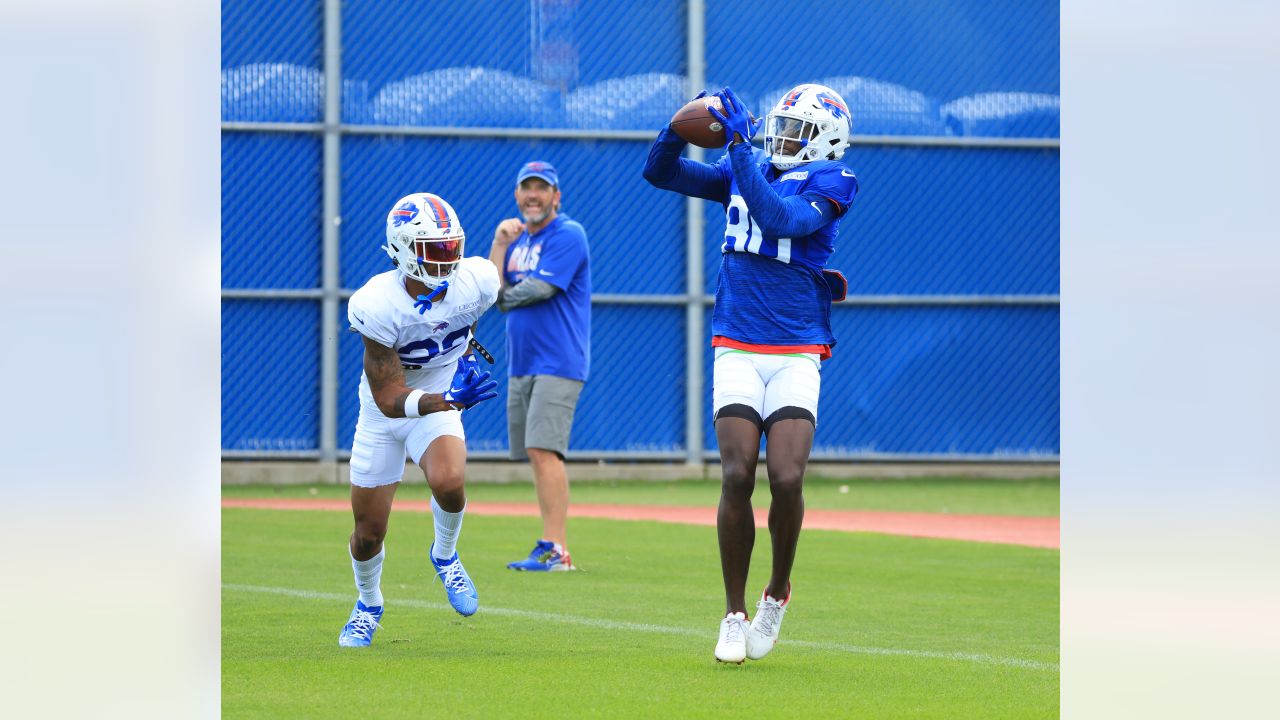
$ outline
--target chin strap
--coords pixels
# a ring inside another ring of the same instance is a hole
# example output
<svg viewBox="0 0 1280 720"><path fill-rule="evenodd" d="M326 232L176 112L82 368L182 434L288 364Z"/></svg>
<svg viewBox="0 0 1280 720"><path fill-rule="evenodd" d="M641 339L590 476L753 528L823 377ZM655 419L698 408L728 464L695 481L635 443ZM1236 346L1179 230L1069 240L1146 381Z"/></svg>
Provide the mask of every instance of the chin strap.
<svg viewBox="0 0 1280 720"><path fill-rule="evenodd" d="M425 314L426 311L432 308L433 301L438 300L441 295L443 295L448 288L448 280L442 282L428 295L418 295L414 305L420 314Z"/></svg>

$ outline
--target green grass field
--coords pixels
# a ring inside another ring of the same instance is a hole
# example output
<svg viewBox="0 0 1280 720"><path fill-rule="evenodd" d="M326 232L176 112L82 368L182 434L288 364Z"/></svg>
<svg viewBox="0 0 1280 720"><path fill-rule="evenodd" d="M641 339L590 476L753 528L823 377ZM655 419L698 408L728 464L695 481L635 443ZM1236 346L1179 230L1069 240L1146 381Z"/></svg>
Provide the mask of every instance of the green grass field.
<svg viewBox="0 0 1280 720"><path fill-rule="evenodd" d="M382 717L713 717L781 714L790 717L1057 717L1059 685L1059 552L1052 550L856 533L804 531L793 578L795 591L779 645L764 661L721 667L711 658L723 599L714 528L576 518L571 521L572 547L583 572L545 575L507 572L504 564L526 553L541 526L536 518L467 517L459 549L480 593L480 613L464 620L450 609L425 557L431 537L429 514L393 512L383 578L387 610L372 649L340 649L335 642L355 597L345 543L352 522L347 512L223 510L222 679L223 717ZM900 484L865 492L865 504L841 505L864 495L858 482L846 494L805 491L809 508L936 509L941 501L954 512L996 512L1029 507L1020 514L1057 514L1057 481L1024 484L993 480L993 488L940 483L921 492ZM624 484L573 489L578 502L706 504L706 484ZM472 500L532 500L531 486L469 486ZM769 558L767 532L759 531L749 587L757 590L765 581ZM274 488L226 488L226 496L273 496ZM401 499L426 499L425 486L407 486ZM284 488L280 494L311 494L307 488ZM317 493L346 495L346 488L322 488Z"/></svg>

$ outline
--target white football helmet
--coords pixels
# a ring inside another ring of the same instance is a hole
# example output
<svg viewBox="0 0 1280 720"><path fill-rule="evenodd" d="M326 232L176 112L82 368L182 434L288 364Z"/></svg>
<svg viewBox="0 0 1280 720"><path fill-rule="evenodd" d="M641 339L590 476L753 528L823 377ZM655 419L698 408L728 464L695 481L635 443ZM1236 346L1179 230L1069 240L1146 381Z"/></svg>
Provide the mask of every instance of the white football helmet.
<svg viewBox="0 0 1280 720"><path fill-rule="evenodd" d="M764 126L764 149L770 162L779 170L787 170L803 163L824 159L839 160L850 142L852 123L848 107L840 95L828 87L814 84L805 84L796 87L785 94L775 107L767 114Z"/></svg>
<svg viewBox="0 0 1280 720"><path fill-rule="evenodd" d="M402 274L421 282L430 288L438 287L442 282L452 279L463 256L465 235L455 210L439 196L429 193L415 193L398 200L387 216L386 229L387 244L383 247Z"/></svg>

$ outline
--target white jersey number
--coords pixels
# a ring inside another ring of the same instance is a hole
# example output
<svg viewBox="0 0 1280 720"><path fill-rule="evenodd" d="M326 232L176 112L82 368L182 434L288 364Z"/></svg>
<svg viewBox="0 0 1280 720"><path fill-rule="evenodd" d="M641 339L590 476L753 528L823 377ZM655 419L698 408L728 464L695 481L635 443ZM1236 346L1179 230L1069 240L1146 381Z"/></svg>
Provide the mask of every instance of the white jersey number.
<svg viewBox="0 0 1280 720"><path fill-rule="evenodd" d="M766 247L762 253L763 235L758 224L753 221L743 198L739 195L732 195L726 211L725 241L721 248L722 252L732 251L747 252L777 259L785 263L790 262L791 238L779 238L776 248Z"/></svg>

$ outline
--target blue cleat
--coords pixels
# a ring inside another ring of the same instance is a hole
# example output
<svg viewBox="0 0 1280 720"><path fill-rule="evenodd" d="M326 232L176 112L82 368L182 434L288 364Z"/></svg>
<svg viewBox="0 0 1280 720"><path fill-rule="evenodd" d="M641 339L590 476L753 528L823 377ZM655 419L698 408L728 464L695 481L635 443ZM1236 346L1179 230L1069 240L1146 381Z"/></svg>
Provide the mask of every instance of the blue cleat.
<svg viewBox="0 0 1280 720"><path fill-rule="evenodd" d="M372 637L379 625L379 621L383 614L383 606L367 607L358 599L348 622L344 627L339 638L339 646L344 647L367 647L371 645Z"/></svg>
<svg viewBox="0 0 1280 720"><path fill-rule="evenodd" d="M443 584L449 601L455 611L464 616L471 616L478 610L478 595L470 578L460 561L456 551L452 558L444 561L437 560L433 554L429 552L429 557L437 573Z"/></svg>
<svg viewBox="0 0 1280 720"><path fill-rule="evenodd" d="M551 541L539 539L528 557L523 560L510 563L506 566L512 570L544 572L567 571L576 569L571 562L570 554Z"/></svg>

